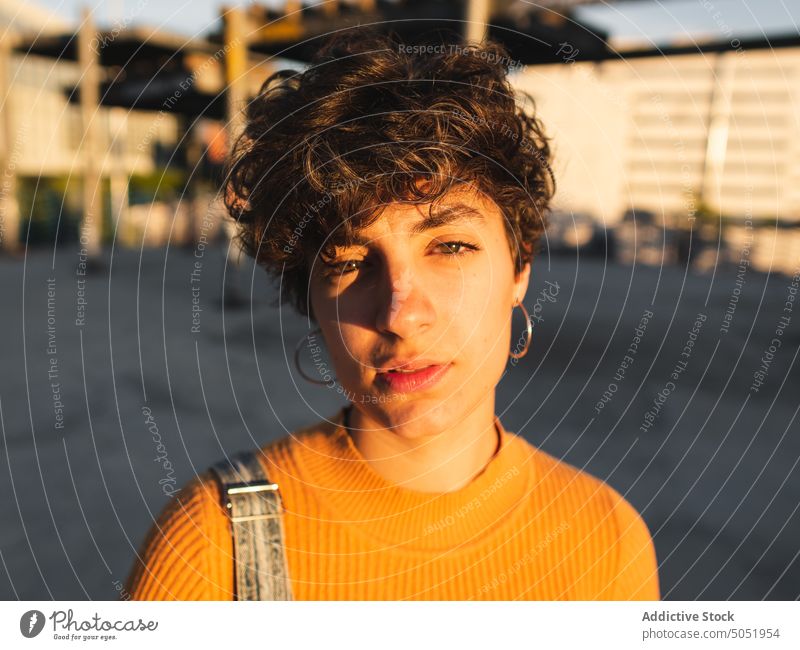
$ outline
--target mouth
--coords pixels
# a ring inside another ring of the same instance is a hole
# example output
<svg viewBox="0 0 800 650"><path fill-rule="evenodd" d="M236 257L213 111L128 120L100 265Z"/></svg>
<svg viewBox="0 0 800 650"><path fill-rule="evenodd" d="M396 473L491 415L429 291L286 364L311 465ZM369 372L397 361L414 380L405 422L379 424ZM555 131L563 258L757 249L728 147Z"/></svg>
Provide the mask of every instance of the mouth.
<svg viewBox="0 0 800 650"><path fill-rule="evenodd" d="M377 372L375 381L384 387L395 392L405 393L414 392L430 388L441 380L452 364L418 364L414 365L408 364L395 368Z"/></svg>

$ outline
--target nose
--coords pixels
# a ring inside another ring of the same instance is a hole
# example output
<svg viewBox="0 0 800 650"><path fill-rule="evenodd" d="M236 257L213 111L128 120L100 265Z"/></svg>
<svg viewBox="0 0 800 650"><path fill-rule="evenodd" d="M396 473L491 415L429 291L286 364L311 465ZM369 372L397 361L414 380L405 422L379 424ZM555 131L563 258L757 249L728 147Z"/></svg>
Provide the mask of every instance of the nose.
<svg viewBox="0 0 800 650"><path fill-rule="evenodd" d="M376 298L377 309L376 320L376 327L379 331L393 334L397 337L407 339L428 329L435 319L434 303L429 292L429 287L424 286L410 264L405 263L386 268L385 279L380 285L379 294Z"/></svg>

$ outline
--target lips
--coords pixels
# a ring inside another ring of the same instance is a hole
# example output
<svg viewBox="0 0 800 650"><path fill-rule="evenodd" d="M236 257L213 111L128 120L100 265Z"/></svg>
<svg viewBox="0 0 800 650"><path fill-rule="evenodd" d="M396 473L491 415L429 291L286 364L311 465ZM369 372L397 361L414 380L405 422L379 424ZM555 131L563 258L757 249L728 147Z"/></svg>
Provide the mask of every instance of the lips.
<svg viewBox="0 0 800 650"><path fill-rule="evenodd" d="M387 361L376 367L376 371L380 373L384 373L392 371L396 371L415 372L431 366L437 366L446 365L444 362L432 359L422 358L413 358L409 359L403 358L394 358Z"/></svg>
<svg viewBox="0 0 800 650"><path fill-rule="evenodd" d="M430 388L440 381L450 367L451 363L427 363L419 361L412 364L407 364L377 372L375 381L386 388L396 392L406 393L420 391Z"/></svg>

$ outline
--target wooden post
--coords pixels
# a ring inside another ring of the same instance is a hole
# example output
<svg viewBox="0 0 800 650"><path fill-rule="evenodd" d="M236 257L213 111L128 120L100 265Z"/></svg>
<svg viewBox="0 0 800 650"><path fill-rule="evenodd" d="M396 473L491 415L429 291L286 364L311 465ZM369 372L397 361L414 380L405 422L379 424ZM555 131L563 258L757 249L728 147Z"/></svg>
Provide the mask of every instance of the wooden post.
<svg viewBox="0 0 800 650"><path fill-rule="evenodd" d="M111 198L113 230L118 238L129 225L129 178L126 166L127 110L119 107L114 107L109 110L110 125L109 134L112 143L110 152L111 166L109 189Z"/></svg>
<svg viewBox="0 0 800 650"><path fill-rule="evenodd" d="M465 26L465 37L468 42L481 42L485 39L488 32L488 28L487 24L490 18L491 8L491 0L469 0L467 10L467 22Z"/></svg>
<svg viewBox="0 0 800 650"><path fill-rule="evenodd" d="M224 35L227 118L228 142L233 144L241 132L244 124L244 112L247 103L249 87L248 80L248 39L246 17L242 9L235 7L223 9Z"/></svg>
<svg viewBox="0 0 800 650"><path fill-rule="evenodd" d="M10 35L6 34L0 41L0 199L0 247L12 252L19 248L20 218L16 192L17 161L21 154L23 132L15 136L12 122L9 71L10 57L12 46Z"/></svg>
<svg viewBox="0 0 800 650"><path fill-rule="evenodd" d="M97 125L99 114L99 89L100 71L95 28L90 9L84 8L82 12L82 21L78 35L78 59L81 72L80 87L80 102L83 131L81 147L81 159L83 167L83 215L80 232L81 248L85 250L89 258L95 260L100 256L103 217L102 208L102 171L99 165L103 158L97 135Z"/></svg>
<svg viewBox="0 0 800 650"><path fill-rule="evenodd" d="M334 17L338 14L339 8L339 4L338 0L327 0L323 6L325 12L328 17Z"/></svg>
<svg viewBox="0 0 800 650"><path fill-rule="evenodd" d="M285 0L284 11L285 19L295 22L298 22L302 20L302 4L301 0Z"/></svg>
<svg viewBox="0 0 800 650"><path fill-rule="evenodd" d="M232 147L243 130L245 123L245 112L249 95L248 43L249 29L246 15L239 7L223 8L226 88L228 142ZM226 230L231 239L225 266L222 301L228 307L244 304L244 298L238 288L241 260L243 252L237 240L233 238L232 228L228 226Z"/></svg>

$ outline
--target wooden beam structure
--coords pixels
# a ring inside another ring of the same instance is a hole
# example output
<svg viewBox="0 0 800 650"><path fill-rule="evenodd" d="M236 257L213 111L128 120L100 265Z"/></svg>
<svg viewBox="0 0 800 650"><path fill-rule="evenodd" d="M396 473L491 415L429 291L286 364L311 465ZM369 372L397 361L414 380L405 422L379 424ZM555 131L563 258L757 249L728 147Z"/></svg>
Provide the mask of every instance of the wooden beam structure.
<svg viewBox="0 0 800 650"><path fill-rule="evenodd" d="M99 86L100 82L100 69L97 50L93 43L96 33L91 11L84 8L78 35L78 59L81 71L80 86L80 103L83 133L80 149L80 157L83 168L83 213L80 228L80 244L88 258L96 260L101 253L103 214L101 162L104 157L97 135L97 121L100 104Z"/></svg>
<svg viewBox="0 0 800 650"><path fill-rule="evenodd" d="M245 12L240 7L225 7L223 11L224 60L225 64L226 100L226 127L229 143L233 143L241 132L244 122L244 113L248 99L248 44L250 37L250 30Z"/></svg>
<svg viewBox="0 0 800 650"><path fill-rule="evenodd" d="M488 33L488 25L492 12L492 0L468 0L467 13L465 28L465 36L467 41L480 43L484 41Z"/></svg>
<svg viewBox="0 0 800 650"><path fill-rule="evenodd" d="M19 141L25 134L15 134L11 120L9 69L12 46L12 37L7 34L0 41L0 208L0 247L13 253L19 249L20 221L19 206L17 201L16 162L24 142Z"/></svg>

